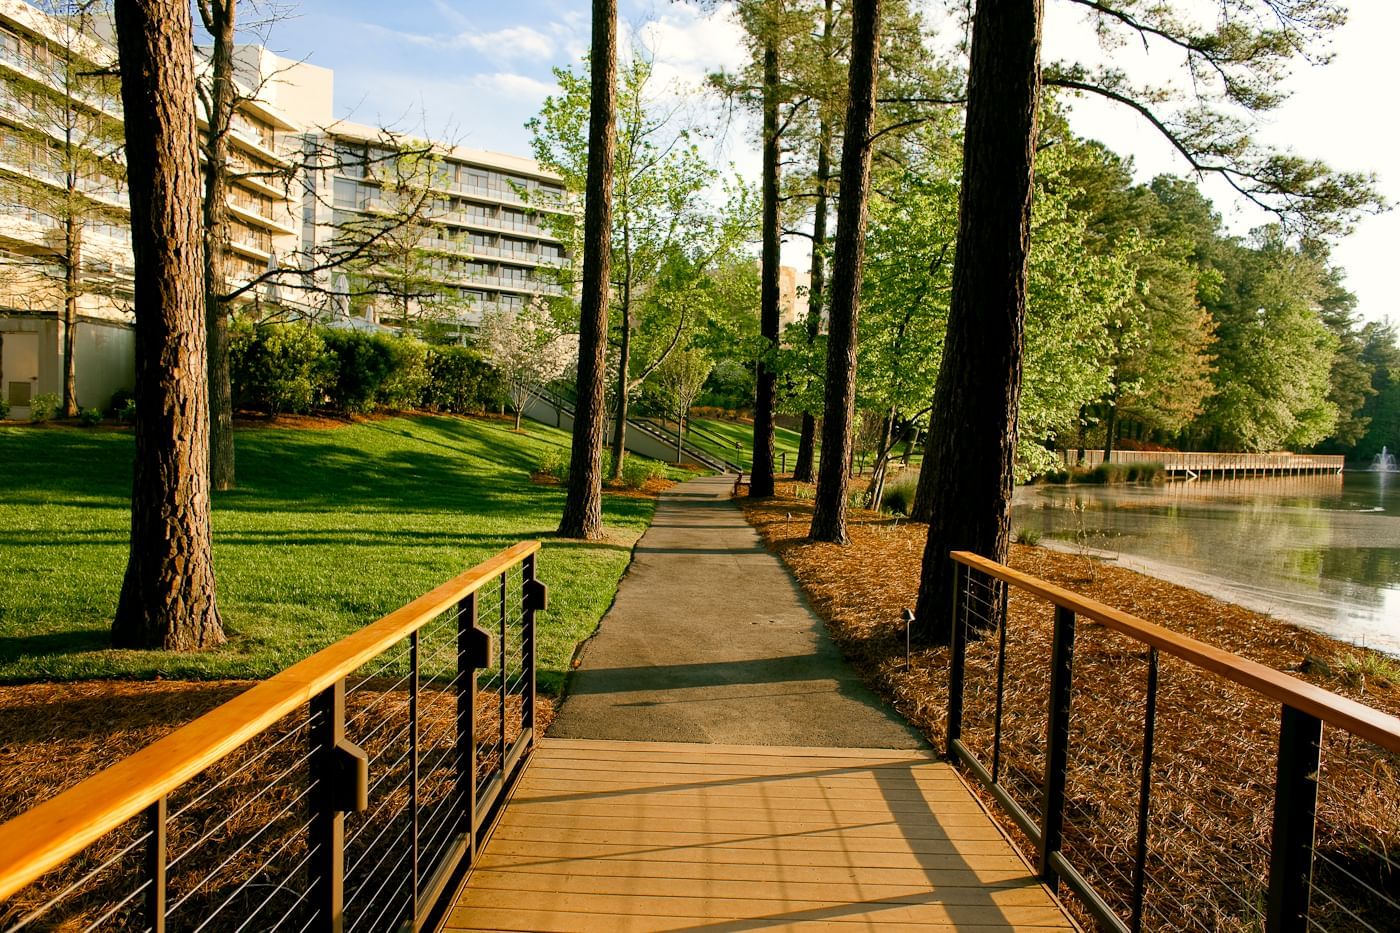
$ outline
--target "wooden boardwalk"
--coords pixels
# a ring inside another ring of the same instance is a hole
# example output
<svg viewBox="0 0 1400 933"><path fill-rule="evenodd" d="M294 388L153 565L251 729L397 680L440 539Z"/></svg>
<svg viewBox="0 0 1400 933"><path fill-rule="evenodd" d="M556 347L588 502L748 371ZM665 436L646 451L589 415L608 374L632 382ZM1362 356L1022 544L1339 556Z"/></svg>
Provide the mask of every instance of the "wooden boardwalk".
<svg viewBox="0 0 1400 933"><path fill-rule="evenodd" d="M831 748L801 748L544 739L452 910L447 930L629 931L833 929L938 930L1075 929L1056 902L1016 854L950 767L927 752Z"/></svg>

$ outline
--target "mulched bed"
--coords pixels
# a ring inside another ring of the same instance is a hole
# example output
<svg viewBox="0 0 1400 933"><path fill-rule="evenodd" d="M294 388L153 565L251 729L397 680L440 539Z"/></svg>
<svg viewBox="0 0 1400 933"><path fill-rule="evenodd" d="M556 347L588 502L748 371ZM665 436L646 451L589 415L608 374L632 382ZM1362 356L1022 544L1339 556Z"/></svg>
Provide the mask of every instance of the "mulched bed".
<svg viewBox="0 0 1400 933"><path fill-rule="evenodd" d="M1257 928L1267 870L1279 709L1244 689L1164 656L1161 660L1144 921L1148 929L1244 930ZM780 482L777 498L742 502L750 521L792 570L833 636L873 689L888 699L940 749L945 741L947 650L916 647L907 670L901 608L914 605L927 527L864 511L852 514L849 547L805 541L811 514L811 487ZM1143 645L1095 624L1080 624L1076 648L1066 840L1066 855L1126 918L1135 850L1145 703L1146 651ZM1017 569L1395 714L1400 714L1400 687L1381 674L1365 676L1367 652L1164 581L1068 554L1017 545L1010 560ZM1395 921L1383 899L1400 900L1400 765L1395 756L1329 728L1324 739L1313 919L1327 929L1384 928ZM1039 813L1052 622L1048 605L1013 592L1008 623L1000 755L1001 781L1029 813ZM993 757L997 641L991 638L970 644L963 738L989 766ZM1093 925L1081 906L1069 902L1086 926Z"/></svg>

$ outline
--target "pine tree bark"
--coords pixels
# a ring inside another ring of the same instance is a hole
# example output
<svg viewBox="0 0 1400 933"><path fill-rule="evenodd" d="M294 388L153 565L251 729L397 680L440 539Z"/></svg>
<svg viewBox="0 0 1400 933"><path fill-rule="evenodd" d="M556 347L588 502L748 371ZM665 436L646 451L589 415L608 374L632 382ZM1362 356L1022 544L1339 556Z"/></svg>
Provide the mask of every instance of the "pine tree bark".
<svg viewBox="0 0 1400 933"><path fill-rule="evenodd" d="M82 253L82 225L71 207L72 201L77 195L75 187L76 179L70 179L70 208L65 219L65 256L64 269L65 277L63 317L63 345L62 349L63 375L62 407L64 417L76 417L79 410L76 394L76 343L78 316L77 306Z"/></svg>
<svg viewBox="0 0 1400 933"><path fill-rule="evenodd" d="M830 177L830 151L832 132L829 121L823 118L819 121L818 146L814 184L816 198L814 208L807 325L807 336L810 343L815 341L820 332L822 302L824 298L825 268L824 250L827 238L828 187ZM814 478L816 419L810 411L803 410L799 443L793 479L798 482L812 482ZM831 57L834 29L834 0L825 0L822 48L824 56Z"/></svg>
<svg viewBox="0 0 1400 933"><path fill-rule="evenodd" d="M632 329L631 300L631 283L632 279L630 241L628 226L624 220L622 226L624 263L626 267L623 276L620 306L621 317L618 377L616 388L614 428L612 446L613 456L610 480L616 482L622 481L626 449L626 436L632 387L630 379L630 356Z"/></svg>
<svg viewBox="0 0 1400 933"><path fill-rule="evenodd" d="M116 5L116 32L120 61L131 215L136 315L136 421L130 554L112 630L114 647L186 650L216 646L225 641L216 602L209 516L206 355L200 260L201 228L190 7L184 0L129 0Z"/></svg>
<svg viewBox="0 0 1400 933"><path fill-rule="evenodd" d="M820 123L815 179L815 198L808 302L807 335L809 342L814 342L820 333L822 307L825 296L825 261L824 252L827 240L828 186L830 178L830 158L831 128L825 120ZM816 419L812 412L804 411L793 479L798 482L812 482L814 478ZM828 14L828 30L832 23Z"/></svg>
<svg viewBox="0 0 1400 933"><path fill-rule="evenodd" d="M947 643L951 633L952 580L948 555L951 550L969 550L1001 562L1007 557L1021 387L1030 221L1040 89L1040 52L1044 0L980 0L974 13L958 238L943 363L936 383L930 432L913 518L930 522L916 612L919 635L928 642Z"/></svg>
<svg viewBox="0 0 1400 933"><path fill-rule="evenodd" d="M593 540L603 536L601 505L601 450L605 419L605 388L612 186L616 135L616 0L593 0L590 114L579 358L568 492L559 530L560 536Z"/></svg>
<svg viewBox="0 0 1400 933"><path fill-rule="evenodd" d="M761 201L762 227L760 300L760 330L762 353L756 368L756 383L752 461L749 497L768 497L774 494L775 417L777 375L772 366L771 355L777 351L780 325L779 288L781 235L779 217L781 143L779 125L779 55L773 23L764 47L762 100L763 120ZM776 4L780 15L782 4Z"/></svg>
<svg viewBox="0 0 1400 933"><path fill-rule="evenodd" d="M1108 401L1108 412L1105 421L1105 440L1103 450L1103 462L1107 463L1111 461L1119 429L1118 400L1119 393L1116 385Z"/></svg>
<svg viewBox="0 0 1400 933"><path fill-rule="evenodd" d="M236 480L232 396L229 351L229 316L226 259L229 246L228 209L228 134L235 104L235 86L233 80L233 53L235 37L236 0L204 0L199 6L206 30L213 38L208 124L205 146L205 183L203 199L204 267L210 417L209 438L211 486L216 490L233 489Z"/></svg>
<svg viewBox="0 0 1400 933"><path fill-rule="evenodd" d="M857 366L857 334L878 77L880 29L880 0L855 0L852 7L852 29L848 103L842 151L836 237L834 241L822 433L822 450L810 537L814 540L847 544L846 519L849 483L846 467L852 456Z"/></svg>

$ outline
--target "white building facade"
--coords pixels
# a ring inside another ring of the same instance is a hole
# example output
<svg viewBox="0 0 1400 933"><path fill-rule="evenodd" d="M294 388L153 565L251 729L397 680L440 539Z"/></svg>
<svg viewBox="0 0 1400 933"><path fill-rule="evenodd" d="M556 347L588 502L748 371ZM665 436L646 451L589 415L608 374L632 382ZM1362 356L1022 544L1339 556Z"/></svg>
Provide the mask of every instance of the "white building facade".
<svg viewBox="0 0 1400 933"><path fill-rule="evenodd" d="M273 303L285 314L318 317L333 325L396 329L412 322L385 313L379 296L364 298L355 291L377 292L375 269L348 275L332 269L291 280L293 270L309 268L334 251L333 245L349 227L373 217L384 200L383 166L393 165L395 152L384 147L407 138L333 119L334 73L254 46L239 47L236 54L237 78L245 100L239 105L231 130L230 249L228 276L236 286L281 269L281 277L314 288L261 285L245 294L244 302ZM10 403L11 417L27 417L29 400L62 391L64 335L63 288L53 288L55 274L60 278L64 221L23 194L38 185L62 186L55 169L54 148L61 140L45 142L35 102L64 97L64 61L73 61L75 48L83 61L110 65L116 59L102 26L76 37L65 23L20 0L0 0L0 397ZM433 300L408 309L445 317L440 335L462 338L476 326L485 312L520 308L538 295L558 295L567 292L560 270L568 268L567 248L549 218L563 216L567 203L559 179L541 170L532 160L431 142L399 142L416 150L427 150L434 168L415 256L432 283ZM106 407L114 391L131 388L134 374L129 213L119 150L111 172L79 180L91 207L82 218L82 294L78 300L75 357L78 402L82 407ZM115 95L84 102L93 119L114 127L120 140L121 103Z"/></svg>

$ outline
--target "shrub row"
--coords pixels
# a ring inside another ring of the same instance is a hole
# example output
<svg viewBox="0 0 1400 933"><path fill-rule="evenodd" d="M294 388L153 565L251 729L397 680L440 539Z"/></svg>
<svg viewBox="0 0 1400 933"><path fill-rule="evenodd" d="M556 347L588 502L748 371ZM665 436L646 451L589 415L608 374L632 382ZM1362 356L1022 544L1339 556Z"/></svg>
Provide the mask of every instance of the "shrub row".
<svg viewBox="0 0 1400 933"><path fill-rule="evenodd" d="M1131 483L1152 483L1161 481L1165 478L1164 467L1158 463L1101 463L1090 469L1076 467L1066 470L1052 470L1042 476L1046 482L1056 484L1081 483L1085 484L1112 485Z"/></svg>
<svg viewBox="0 0 1400 933"><path fill-rule="evenodd" d="M348 414L420 408L456 413L478 412L499 405L505 393L496 371L470 347L431 347L417 341L384 335L316 328L293 324L236 327L230 338L230 367L235 405L276 414L328 409Z"/></svg>
<svg viewBox="0 0 1400 933"><path fill-rule="evenodd" d="M650 479L663 479L667 476L665 464L630 453L622 463L622 483L627 488L640 490ZM552 448L543 455L537 466L535 473L552 477L562 483L568 483L570 452L567 448ZM612 451L606 449L602 454L602 474L605 480L612 475L613 457Z"/></svg>

